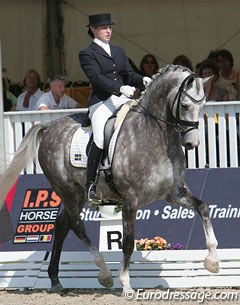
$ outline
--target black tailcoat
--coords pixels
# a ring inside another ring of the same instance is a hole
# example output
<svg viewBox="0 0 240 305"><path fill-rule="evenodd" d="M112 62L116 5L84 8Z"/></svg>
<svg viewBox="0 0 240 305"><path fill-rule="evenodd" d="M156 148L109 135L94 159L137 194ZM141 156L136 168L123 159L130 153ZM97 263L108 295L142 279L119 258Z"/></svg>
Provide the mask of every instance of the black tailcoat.
<svg viewBox="0 0 240 305"><path fill-rule="evenodd" d="M91 96L89 100L89 106L93 105L99 102L107 99L113 94L120 96L120 87L124 85L123 81L123 77L128 79L128 85L137 87L138 88L142 88L143 84L143 76L135 72L129 63L129 60L125 53L123 49L117 46L110 45L111 53L110 57L104 49L94 42L91 42L90 46L80 51L79 56L80 65L88 78L91 84L92 88L92 92Z"/></svg>

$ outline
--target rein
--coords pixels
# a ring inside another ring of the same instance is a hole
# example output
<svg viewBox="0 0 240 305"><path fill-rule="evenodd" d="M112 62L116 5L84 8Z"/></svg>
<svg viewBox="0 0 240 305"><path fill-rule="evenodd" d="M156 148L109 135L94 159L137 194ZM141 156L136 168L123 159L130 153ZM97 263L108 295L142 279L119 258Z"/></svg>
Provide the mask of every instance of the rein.
<svg viewBox="0 0 240 305"><path fill-rule="evenodd" d="M188 132L194 129L198 129L199 123L198 121L188 121L182 120L180 119L180 115L181 95L183 94L187 97L192 101L196 103L199 103L203 101L205 97L205 94L202 99L197 100L195 99L187 93L184 89L184 88L187 83L191 78L195 78L195 74L193 73L191 74L185 78L180 86L178 91L175 97L170 111L171 117L172 117L174 122L169 122L152 114L143 106L141 104L138 100L137 102L138 104L147 114L147 115L154 119L158 121L160 121L176 129L176 131L181 132L183 136L184 135ZM173 108L176 102L177 102L177 106L176 117L172 114ZM186 130L183 126L190 127L192 127ZM132 110L135 111L137 110Z"/></svg>

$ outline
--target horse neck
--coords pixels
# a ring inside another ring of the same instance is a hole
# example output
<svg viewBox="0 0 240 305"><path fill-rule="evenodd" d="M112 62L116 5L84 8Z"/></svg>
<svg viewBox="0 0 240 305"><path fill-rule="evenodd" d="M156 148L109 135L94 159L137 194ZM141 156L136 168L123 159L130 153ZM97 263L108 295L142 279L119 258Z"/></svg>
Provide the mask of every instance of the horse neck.
<svg viewBox="0 0 240 305"><path fill-rule="evenodd" d="M168 98L167 100L166 95L164 92L158 93L157 94L156 89L146 92L146 95L144 96L142 101L141 104L146 110L146 112L155 117L160 119L167 120L168 114L167 107L168 109L167 103L168 105Z"/></svg>

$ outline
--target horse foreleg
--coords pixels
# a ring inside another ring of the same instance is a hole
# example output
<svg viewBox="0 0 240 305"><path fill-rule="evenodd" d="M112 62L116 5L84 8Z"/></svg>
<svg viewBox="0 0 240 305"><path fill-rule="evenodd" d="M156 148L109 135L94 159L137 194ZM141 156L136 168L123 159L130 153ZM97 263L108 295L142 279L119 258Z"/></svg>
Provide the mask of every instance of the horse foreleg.
<svg viewBox="0 0 240 305"><path fill-rule="evenodd" d="M123 259L120 274L120 282L122 286L123 290L123 294L127 293L127 291L131 291L133 290L130 283L129 269L131 257L132 254L134 249L134 233L135 215L132 219L132 221L126 220L125 219L123 215Z"/></svg>
<svg viewBox="0 0 240 305"><path fill-rule="evenodd" d="M68 215L64 209L58 218L57 217L54 236L54 240L51 257L48 269L48 274L51 281L51 287L50 291L53 292L57 292L62 290L63 288L59 280L58 274L59 272L59 264L62 247L64 241L69 231L70 227L70 223Z"/></svg>
<svg viewBox="0 0 240 305"><path fill-rule="evenodd" d="M100 253L98 249L93 245L91 241L88 237L86 233L84 225L82 220L80 218L74 223L74 227L73 229L75 233L84 243L94 258L94 260L95 264L99 267L100 271L98 277L99 283L103 286L107 288L108 288L112 287L114 283L113 281L112 274L108 268L105 262L104 258Z"/></svg>
<svg viewBox="0 0 240 305"><path fill-rule="evenodd" d="M217 248L218 243L214 233L210 217L209 209L208 205L195 197L190 192L187 187L179 187L177 194L177 201L183 206L190 208L194 208L198 213L200 217L202 222L206 240L206 245L209 252L204 262L204 267L209 271L215 273L219 272L219 261L216 248Z"/></svg>
<svg viewBox="0 0 240 305"><path fill-rule="evenodd" d="M216 248L217 248L218 243L214 233L211 221L210 216L208 205L197 199L195 199L196 207L196 209L199 214L201 218L205 235L206 241L206 245L209 251L209 252L204 262L204 267L209 271L214 273L218 273L219 271L219 261Z"/></svg>

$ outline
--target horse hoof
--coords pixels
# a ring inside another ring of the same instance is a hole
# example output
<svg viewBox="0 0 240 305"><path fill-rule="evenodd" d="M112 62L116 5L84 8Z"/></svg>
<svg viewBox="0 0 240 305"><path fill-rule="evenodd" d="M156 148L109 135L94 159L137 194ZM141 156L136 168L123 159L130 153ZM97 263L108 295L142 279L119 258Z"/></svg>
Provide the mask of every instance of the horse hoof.
<svg viewBox="0 0 240 305"><path fill-rule="evenodd" d="M51 287L49 291L51 293L57 293L63 291L63 288L61 284L59 284L61 283L57 284Z"/></svg>
<svg viewBox="0 0 240 305"><path fill-rule="evenodd" d="M109 271L101 271L99 274L98 279L99 283L103 286L107 288L111 288L114 284L113 278L112 277L112 273Z"/></svg>
<svg viewBox="0 0 240 305"><path fill-rule="evenodd" d="M208 258L206 258L204 262L204 267L210 272L214 273L218 273L220 269L219 267L219 263L220 262L211 260Z"/></svg>
<svg viewBox="0 0 240 305"><path fill-rule="evenodd" d="M126 298L125 299L129 300L129 301L134 299L135 292L130 286L127 290L127 288L123 288L122 296Z"/></svg>

